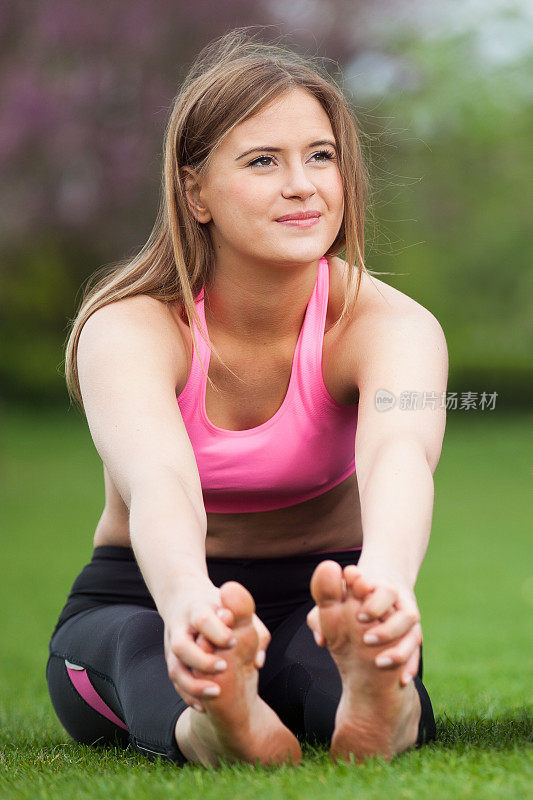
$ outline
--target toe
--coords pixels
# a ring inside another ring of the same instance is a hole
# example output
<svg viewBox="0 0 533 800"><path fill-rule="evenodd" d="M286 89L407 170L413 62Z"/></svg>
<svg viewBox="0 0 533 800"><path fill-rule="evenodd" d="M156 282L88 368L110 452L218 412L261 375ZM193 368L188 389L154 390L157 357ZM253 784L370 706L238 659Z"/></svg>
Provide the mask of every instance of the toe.
<svg viewBox="0 0 533 800"><path fill-rule="evenodd" d="M220 586L220 595L223 605L233 613L236 625L251 617L255 611L255 604L252 596L247 589L236 581L229 581Z"/></svg>
<svg viewBox="0 0 533 800"><path fill-rule="evenodd" d="M330 560L325 560L318 565L313 574L310 585L311 593L316 604L323 607L332 603L342 601L344 593L343 576L342 568L337 562Z"/></svg>

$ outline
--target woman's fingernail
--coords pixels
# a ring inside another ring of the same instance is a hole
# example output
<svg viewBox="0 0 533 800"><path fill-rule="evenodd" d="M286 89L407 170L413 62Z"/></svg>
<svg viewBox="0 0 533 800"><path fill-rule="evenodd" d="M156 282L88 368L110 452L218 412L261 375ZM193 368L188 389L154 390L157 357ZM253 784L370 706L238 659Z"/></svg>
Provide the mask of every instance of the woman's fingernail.
<svg viewBox="0 0 533 800"><path fill-rule="evenodd" d="M407 685L413 680L414 676L412 675L407 675L404 679L404 685Z"/></svg>
<svg viewBox="0 0 533 800"><path fill-rule="evenodd" d="M220 687L216 686L206 687L202 692L203 696L210 697L215 697L219 695L220 693Z"/></svg>
<svg viewBox="0 0 533 800"><path fill-rule="evenodd" d="M224 610L220 608L219 607L216 611L217 616L220 618L222 618L224 615Z"/></svg>
<svg viewBox="0 0 533 800"><path fill-rule="evenodd" d="M214 665L215 670L220 671L224 671L227 667L227 662L224 660L218 660Z"/></svg>
<svg viewBox="0 0 533 800"><path fill-rule="evenodd" d="M358 615L358 619L361 621L368 621L370 620L370 616L368 614L364 613L359 613Z"/></svg>
<svg viewBox="0 0 533 800"><path fill-rule="evenodd" d="M370 644L374 644L378 642L379 640L377 636L377 635L369 633L368 633L364 635L363 639L365 643Z"/></svg>
<svg viewBox="0 0 533 800"><path fill-rule="evenodd" d="M321 646L321 640L319 635L317 632L313 631L313 636L317 645L320 646Z"/></svg>
<svg viewBox="0 0 533 800"><path fill-rule="evenodd" d="M264 650L262 650L258 652L256 659L256 661L258 668L262 668L265 662L266 656L266 654Z"/></svg>
<svg viewBox="0 0 533 800"><path fill-rule="evenodd" d="M197 703L193 704L193 708L199 712L202 713L203 711L203 707L199 704L195 704Z"/></svg>
<svg viewBox="0 0 533 800"><path fill-rule="evenodd" d="M381 656L377 658L375 664L379 667L392 665L393 661L390 657L382 656Z"/></svg>
<svg viewBox="0 0 533 800"><path fill-rule="evenodd" d="M228 647L234 647L237 643L237 639L234 637L232 637L228 643Z"/></svg>

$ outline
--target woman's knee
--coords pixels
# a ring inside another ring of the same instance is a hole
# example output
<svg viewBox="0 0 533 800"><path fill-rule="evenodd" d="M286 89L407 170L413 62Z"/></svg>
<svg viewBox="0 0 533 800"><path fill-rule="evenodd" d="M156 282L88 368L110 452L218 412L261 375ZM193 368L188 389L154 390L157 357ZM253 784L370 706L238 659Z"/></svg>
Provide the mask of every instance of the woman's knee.
<svg viewBox="0 0 533 800"><path fill-rule="evenodd" d="M152 646L161 648L162 653L164 649L164 623L158 612L151 609L139 609L125 617L118 629L116 645L119 655L128 659L128 654L138 652L141 642L143 648Z"/></svg>

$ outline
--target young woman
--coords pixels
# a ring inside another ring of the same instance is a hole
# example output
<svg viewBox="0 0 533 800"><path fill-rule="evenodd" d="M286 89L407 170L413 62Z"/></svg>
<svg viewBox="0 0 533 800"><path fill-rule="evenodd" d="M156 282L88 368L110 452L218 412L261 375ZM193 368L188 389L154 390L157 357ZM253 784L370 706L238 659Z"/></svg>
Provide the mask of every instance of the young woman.
<svg viewBox="0 0 533 800"><path fill-rule="evenodd" d="M343 92L317 64L279 46L260 44L240 28L211 44L199 55L174 103L165 139L164 196L150 241L133 261L119 265L87 293L72 327L65 360L69 390L83 408L104 468L106 504L96 530L92 559L77 576L51 638L47 677L51 699L61 724L76 741L95 745L114 742L176 761L215 765L224 759L266 763L299 762L301 739L329 744L332 758L362 761L371 755L392 756L436 738L432 707L422 680L422 633L414 586L431 535L433 474L439 460L445 425L445 408L435 402L447 389L447 352L443 331L434 316L411 298L370 276L364 265L363 229L367 182L356 125ZM433 403L403 409L401 392L433 392ZM377 400L380 392L399 401L383 407Z"/></svg>

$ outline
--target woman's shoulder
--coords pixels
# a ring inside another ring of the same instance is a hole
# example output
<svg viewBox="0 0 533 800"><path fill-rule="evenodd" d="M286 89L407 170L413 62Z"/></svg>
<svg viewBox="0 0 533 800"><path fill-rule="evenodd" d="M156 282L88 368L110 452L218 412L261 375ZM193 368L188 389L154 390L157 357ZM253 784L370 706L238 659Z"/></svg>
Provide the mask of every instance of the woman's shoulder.
<svg viewBox="0 0 533 800"><path fill-rule="evenodd" d="M365 372L371 371L387 359L387 354L397 353L399 344L410 353L412 358L416 358L417 349L432 350L436 353L447 353L444 331L431 311L408 295L363 271L358 297L354 309L340 328L336 351L342 354L343 369L349 376L358 378ZM333 304L331 311L333 323L340 315L346 291L347 279L346 262L339 258L334 258L330 278Z"/></svg>
<svg viewBox="0 0 533 800"><path fill-rule="evenodd" d="M119 299L105 304L92 313L84 324L80 334L80 345L83 350L88 351L107 349L131 352L132 348L137 352L153 353L154 357L166 359L178 385L187 380L188 350L182 324L174 306L146 294L140 294Z"/></svg>
<svg viewBox="0 0 533 800"><path fill-rule="evenodd" d="M145 330L148 334L156 332L160 335L164 334L166 341L171 345L181 346L184 338L182 330L183 324L180 319L179 314L174 304L165 302L146 294L140 294L111 301L100 307L90 315L84 324L82 331L88 328L105 331L106 327L113 326L140 331Z"/></svg>

